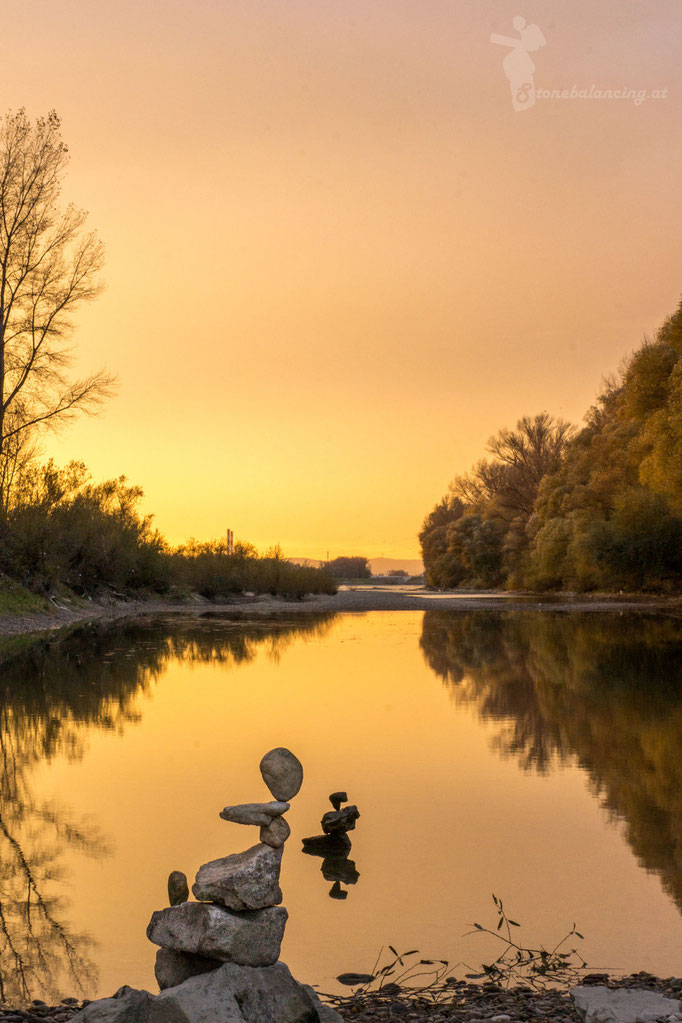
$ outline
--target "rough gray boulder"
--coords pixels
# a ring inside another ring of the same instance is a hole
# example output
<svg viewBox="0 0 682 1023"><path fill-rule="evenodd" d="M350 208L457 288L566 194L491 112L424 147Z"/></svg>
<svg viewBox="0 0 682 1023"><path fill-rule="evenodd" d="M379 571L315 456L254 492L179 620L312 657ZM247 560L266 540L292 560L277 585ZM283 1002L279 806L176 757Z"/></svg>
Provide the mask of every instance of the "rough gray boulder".
<svg viewBox="0 0 682 1023"><path fill-rule="evenodd" d="M161 948L157 952L155 964L155 974L160 990L178 985L190 978L213 970L223 965L222 961L188 953L176 951L171 949Z"/></svg>
<svg viewBox="0 0 682 1023"><path fill-rule="evenodd" d="M573 988L571 992L577 1010L587 1023L608 1023L613 1020L619 1023L646 1023L659 1017L680 1014L680 1002L663 996L655 991L639 989L611 989L603 985L591 985Z"/></svg>
<svg viewBox="0 0 682 1023"><path fill-rule="evenodd" d="M236 913L217 905L201 902L188 902L153 913L147 929L147 937L153 943L162 947L249 966L270 966L277 961L288 913L284 907L274 907L255 911Z"/></svg>
<svg viewBox="0 0 682 1023"><path fill-rule="evenodd" d="M148 1023L150 1009L155 997L147 991L134 989L126 985L118 990L112 997L93 1001L72 1018L72 1023L118 1023Z"/></svg>
<svg viewBox="0 0 682 1023"><path fill-rule="evenodd" d="M282 817L275 817L269 825L261 827L260 832L260 841L275 848L281 848L284 844L290 835L290 828L287 821Z"/></svg>
<svg viewBox="0 0 682 1023"><path fill-rule="evenodd" d="M283 850L266 844L258 844L245 851L215 860L201 866L192 889L195 897L200 901L218 903L236 911L255 910L278 905L282 902L282 892L278 884Z"/></svg>
<svg viewBox="0 0 682 1023"><path fill-rule="evenodd" d="M263 757L260 763L261 774L269 790L277 800L289 800L297 794L301 787L303 779L303 768L297 757L286 748L279 747L271 750Z"/></svg>
<svg viewBox="0 0 682 1023"><path fill-rule="evenodd" d="M313 1001L304 987L295 981L287 967L281 963L265 968L250 968L228 963L210 973L190 979L178 987L166 989L154 1001L149 1017L149 1023L319 1023L320 1017Z"/></svg>
<svg viewBox="0 0 682 1023"><path fill-rule="evenodd" d="M189 889L186 875L182 872L177 870L171 872L168 879L168 888L169 904L172 906L188 900L189 898Z"/></svg>
<svg viewBox="0 0 682 1023"><path fill-rule="evenodd" d="M265 803L252 803L227 806L221 811L219 816L224 820L241 824L267 827L272 821L288 811L290 807L289 802L277 800Z"/></svg>

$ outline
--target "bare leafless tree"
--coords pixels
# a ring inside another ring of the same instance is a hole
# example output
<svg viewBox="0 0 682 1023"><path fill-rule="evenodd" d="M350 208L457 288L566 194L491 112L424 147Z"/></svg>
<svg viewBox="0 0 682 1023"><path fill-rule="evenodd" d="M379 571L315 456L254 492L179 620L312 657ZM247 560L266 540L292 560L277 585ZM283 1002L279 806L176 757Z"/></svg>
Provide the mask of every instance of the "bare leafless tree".
<svg viewBox="0 0 682 1023"><path fill-rule="evenodd" d="M113 377L103 370L77 380L68 374L72 353L69 342L73 331L73 314L82 303L93 299L101 292L100 273L103 262L103 248L95 233L84 231L87 214L72 205L59 208L61 185L69 153L61 137L60 121L55 111L32 124L23 109L7 115L0 123L0 461L15 458L23 437L45 425L57 425L78 412L93 412L112 391Z"/></svg>

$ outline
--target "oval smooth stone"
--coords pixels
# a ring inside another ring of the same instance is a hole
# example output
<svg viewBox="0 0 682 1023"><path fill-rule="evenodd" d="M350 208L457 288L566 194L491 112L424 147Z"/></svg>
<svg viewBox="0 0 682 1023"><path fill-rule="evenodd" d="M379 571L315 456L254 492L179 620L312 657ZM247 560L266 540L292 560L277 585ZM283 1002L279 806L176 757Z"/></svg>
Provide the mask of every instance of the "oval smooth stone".
<svg viewBox="0 0 682 1023"><path fill-rule="evenodd" d="M282 747L278 747L269 751L262 759L260 765L261 774L269 790L277 800L288 800L294 797L300 790L303 779L303 770L302 765L296 756L288 749Z"/></svg>

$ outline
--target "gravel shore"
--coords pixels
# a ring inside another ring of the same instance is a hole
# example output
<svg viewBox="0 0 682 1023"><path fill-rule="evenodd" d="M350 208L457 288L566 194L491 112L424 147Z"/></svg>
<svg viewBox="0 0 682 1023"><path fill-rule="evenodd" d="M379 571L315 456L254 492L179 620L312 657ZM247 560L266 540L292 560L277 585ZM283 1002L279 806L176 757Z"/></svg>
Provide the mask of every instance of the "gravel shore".
<svg viewBox="0 0 682 1023"><path fill-rule="evenodd" d="M492 984L472 984L458 980L437 1000L404 991L398 994L366 993L359 996L325 997L346 1021L358 1023L390 1023L412 1021L419 1023L524 1023L580 1023L582 1019L575 1007L569 991L560 989L540 991L521 986L505 989ZM581 984L603 984L612 988L634 988L652 990L674 999L682 998L682 978L661 979L644 972L620 978L611 978L604 974L588 974L581 979Z"/></svg>
<svg viewBox="0 0 682 1023"><path fill-rule="evenodd" d="M554 612L600 612L620 613L628 611L682 615L682 599L640 596L612 596L538 595L519 593L493 593L430 592L421 587L343 586L336 595L309 596L299 600L265 595L242 597L216 602L195 596L181 602L160 598L126 600L56 601L49 611L22 615L0 615L0 637L57 630L88 621L112 621L152 615L235 615L264 616L407 610L411 611L448 610L455 612L469 612L473 610L550 610Z"/></svg>
<svg viewBox="0 0 682 1023"><path fill-rule="evenodd" d="M490 984L472 984L458 980L437 1000L404 990L397 994L373 992L344 996L323 996L348 1023L396 1023L504 1023L581 1023L581 1017L576 1010L569 992L565 990L536 991L524 986L506 989ZM38 1000L21 1009L0 1008L0 1023L67 1023L89 1002L70 998L53 1007ZM670 998L682 998L682 978L657 978L646 971L621 978L611 978L604 974L589 974L580 983L604 984L613 988L636 988L656 991Z"/></svg>

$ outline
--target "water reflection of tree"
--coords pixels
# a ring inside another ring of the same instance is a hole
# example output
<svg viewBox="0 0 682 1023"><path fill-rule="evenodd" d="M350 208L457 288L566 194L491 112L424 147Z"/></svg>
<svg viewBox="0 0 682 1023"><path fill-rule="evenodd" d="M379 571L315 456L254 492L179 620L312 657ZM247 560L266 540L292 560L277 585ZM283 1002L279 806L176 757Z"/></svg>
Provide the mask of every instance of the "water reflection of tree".
<svg viewBox="0 0 682 1023"><path fill-rule="evenodd" d="M235 665L252 660L263 647L267 656L277 658L297 636L314 635L329 629L330 617L312 616L301 623L282 621L271 624L189 620L79 629L66 639L45 639L21 649L21 641L0 651L0 1002L16 1003L38 996L53 999L76 992L88 993L96 985L92 938L74 932L68 921L68 904L63 895L67 859L74 853L100 858L110 853L110 843L93 821L74 815L66 806L42 800L33 789L32 772L40 763L61 755L75 761L84 754L90 729L120 732L139 719L138 701L171 660Z"/></svg>
<svg viewBox="0 0 682 1023"><path fill-rule="evenodd" d="M495 742L500 754L517 758L524 768L546 773L557 764L574 758L588 773L595 789L612 815L624 821L628 842L645 869L659 873L665 887L682 909L682 636L682 621L638 615L559 615L547 611L499 614L481 613L460 616L437 611L425 613L421 644L427 663L451 689L455 700L473 704L483 718L501 723Z"/></svg>

